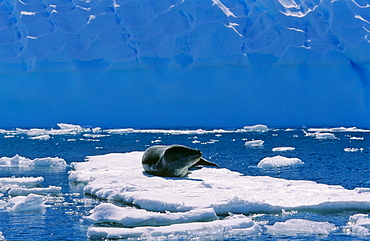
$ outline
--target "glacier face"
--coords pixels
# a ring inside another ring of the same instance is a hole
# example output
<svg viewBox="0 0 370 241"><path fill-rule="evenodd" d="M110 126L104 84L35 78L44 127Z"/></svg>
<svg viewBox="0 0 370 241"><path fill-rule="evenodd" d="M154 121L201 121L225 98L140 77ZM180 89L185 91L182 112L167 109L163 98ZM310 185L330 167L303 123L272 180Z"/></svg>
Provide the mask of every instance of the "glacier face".
<svg viewBox="0 0 370 241"><path fill-rule="evenodd" d="M247 124L262 123L272 126L321 126L350 125L369 127L370 107L370 5L367 0L178 0L6 0L0 3L0 127L13 127L50 126L58 122L71 122L86 125L146 127L233 127Z"/></svg>

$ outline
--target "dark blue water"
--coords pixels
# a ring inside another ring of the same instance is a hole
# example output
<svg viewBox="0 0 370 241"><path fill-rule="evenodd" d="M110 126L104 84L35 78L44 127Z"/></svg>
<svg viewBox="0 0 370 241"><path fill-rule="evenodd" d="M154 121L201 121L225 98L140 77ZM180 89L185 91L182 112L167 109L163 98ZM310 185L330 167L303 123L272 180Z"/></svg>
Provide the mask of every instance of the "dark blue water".
<svg viewBox="0 0 370 241"><path fill-rule="evenodd" d="M0 157L11 157L17 154L31 159L39 157L59 157L65 159L67 163L84 161L87 156L98 155L117 152L143 151L156 140L161 140L160 144L183 144L201 150L205 158L218 164L222 167L248 175L258 176L263 175L280 178L300 180L311 180L316 182L334 185L340 185L348 189L353 189L357 187L370 187L370 133L362 132L342 132L334 133L337 138L333 140L320 140L309 137L301 130L287 131L281 130L264 132L218 133L177 135L158 133L138 133L116 134L100 133L108 136L97 138L86 137L84 133L73 135L55 135L49 140L30 140L26 134L19 134L9 138L5 138L5 134L0 134ZM46 211L42 213L38 212L0 212L0 230L7 240L87 240L86 229L93 224L83 218L91 210L103 200L83 196L82 187L76 186L68 182L68 170L57 171L49 168L33 170L24 170L17 168L0 168L0 177L42 176L45 180L42 186L46 187L50 185L62 187L62 196L54 198L48 198ZM355 211L323 213L302 212L288 216L267 214L255 219L261 221L268 220L271 224L293 218L302 218L314 221L327 221L333 223L338 227L346 225L349 216L355 214ZM340 229L326 237L308 236L278 237L267 234L247 238L254 240L282 240L286 239L309 240L370 240L370 236L353 236L345 234ZM305 165L265 170L256 167L259 161L265 157L278 155L300 158ZM245 140L264 140L264 147L254 148L249 148L244 145ZM295 151L273 152L272 147L295 147ZM343 148L363 148L360 152L345 152ZM362 140L350 140L351 136L365 138ZM194 139L201 143L193 143Z"/></svg>

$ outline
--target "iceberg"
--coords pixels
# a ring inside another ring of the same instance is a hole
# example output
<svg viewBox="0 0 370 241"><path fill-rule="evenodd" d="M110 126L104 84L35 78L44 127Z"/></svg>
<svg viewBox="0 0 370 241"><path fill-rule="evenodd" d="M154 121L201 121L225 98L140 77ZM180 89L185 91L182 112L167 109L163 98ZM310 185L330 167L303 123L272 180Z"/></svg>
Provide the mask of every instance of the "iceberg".
<svg viewBox="0 0 370 241"><path fill-rule="evenodd" d="M370 109L369 79L370 75L370 28L369 5L363 1L283 1L256 0L236 1L220 0L128 1L57 1L41 0L25 1L5 0L0 3L0 89L1 128L38 126L49 127L61 121L107 127L161 128L186 127L234 127L243 126L247 123L264 123L270 126L350 126L369 127ZM82 131L72 126L60 126L64 131L77 132Z"/></svg>

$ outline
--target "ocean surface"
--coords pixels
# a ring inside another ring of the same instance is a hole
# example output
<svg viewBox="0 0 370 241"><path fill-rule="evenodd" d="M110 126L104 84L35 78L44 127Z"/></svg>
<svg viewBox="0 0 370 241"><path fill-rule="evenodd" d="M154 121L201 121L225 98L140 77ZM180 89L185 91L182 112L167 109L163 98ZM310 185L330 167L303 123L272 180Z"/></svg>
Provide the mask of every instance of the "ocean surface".
<svg viewBox="0 0 370 241"><path fill-rule="evenodd" d="M201 150L204 158L216 163L221 167L250 176L267 176L292 180L307 180L330 185L339 185L347 189L370 188L370 131L352 128L346 129L276 129L243 131L237 130L179 130L147 130L82 128L78 126L65 126L56 131L43 129L27 130L21 129L0 131L0 157L12 157L18 155L29 159L51 157L63 158L68 165L65 169L46 167L31 168L14 165L5 165L0 167L0 177L44 177L43 187L53 186L62 187L60 195L46 197L45 211L11 211L4 209L0 210L0 231L6 240L87 240L87 229L95 224L85 218L95 206L106 201L84 194L82 184L70 183L68 178L71 168L69 164L73 162L84 162L86 157L111 153L123 153L135 151L143 151L151 145L159 144L163 145L180 144ZM333 223L338 228L327 235L319 235L312 233L295 235L285 234L274 235L265 231L258 235L243 237L224 237L230 240L360 240L370 240L370 235L361 235L344 232L342 227L346 226L350 216L358 213L369 214L370 210L366 211L347 210L329 211L301 211L287 215L273 213L254 216L254 221L267 222L269 226L292 218ZM265 169L256 166L264 157L272 157L278 155L293 158L299 158L304 164L299 165ZM262 140L264 144L249 146L244 143L253 140ZM277 147L294 147L294 150L284 151L272 151ZM6 201L10 198L5 189L0 189L2 193L1 199ZM316 133L325 133L328 135L320 135Z"/></svg>

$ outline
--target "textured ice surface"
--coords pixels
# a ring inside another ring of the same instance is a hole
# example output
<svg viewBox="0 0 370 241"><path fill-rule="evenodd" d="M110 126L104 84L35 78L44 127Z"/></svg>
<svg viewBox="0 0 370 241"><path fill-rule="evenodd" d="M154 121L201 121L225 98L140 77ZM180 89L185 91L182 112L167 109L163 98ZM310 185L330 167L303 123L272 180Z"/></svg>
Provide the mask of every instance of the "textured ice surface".
<svg viewBox="0 0 370 241"><path fill-rule="evenodd" d="M44 211L45 209L45 197L38 195L34 194L30 194L27 196L18 196L10 199L6 205L5 204L5 209L8 211L20 212L33 211Z"/></svg>
<svg viewBox="0 0 370 241"><path fill-rule="evenodd" d="M125 227L152 226L162 226L180 223L199 222L203 222L217 220L218 218L212 208L195 209L187 212L180 212L176 213L166 212L167 213L150 212L145 210L132 208L118 207L116 205L108 203L103 203L94 208L91 215L86 218L97 223L112 223L119 224Z"/></svg>
<svg viewBox="0 0 370 241"><path fill-rule="evenodd" d="M296 158L289 158L281 156L276 156L272 157L267 157L263 159L259 162L257 166L261 168L267 169L281 167L291 166L295 166L299 165L304 164L300 159Z"/></svg>
<svg viewBox="0 0 370 241"><path fill-rule="evenodd" d="M47 167L57 169L62 169L66 168L67 165L64 159L56 157L54 158L49 157L43 158L39 158L31 159L17 155L14 155L16 156L10 158L8 157L1 157L0 160L0 166L19 167L39 168L41 167L45 168Z"/></svg>
<svg viewBox="0 0 370 241"><path fill-rule="evenodd" d="M259 225L254 223L251 219L243 216L233 216L223 220L219 220L208 222L198 222L179 224L175 224L167 226L156 227L152 227L118 228L90 227L87 234L89 238L97 239L124 238L122 239L133 238L144 238L148 239L162 238L168 239L168 237L177 238L186 237L191 239L192 236L197 239L201 238L210 239L221 239L227 235L239 232L244 232L245 235L257 235L262 231Z"/></svg>
<svg viewBox="0 0 370 241"><path fill-rule="evenodd" d="M346 232L349 233L359 235L370 235L370 219L368 214L355 214L349 218L349 223L348 221L347 226L343 227L344 231L348 231Z"/></svg>
<svg viewBox="0 0 370 241"><path fill-rule="evenodd" d="M71 181L86 183L85 192L103 199L117 200L132 204L149 211L172 212L188 211L199 208L213 208L218 215L225 215L230 212L246 214L262 212L264 213L279 212L283 209L288 210L316 210L320 211L341 210L368 210L370 206L370 192L361 192L361 193L338 186L320 184L310 181L295 181L262 176L258 177L244 176L239 173L221 168L205 168L194 170L185 178L166 178L148 175L144 173L140 162L143 152L132 152L121 154L111 154L89 157L87 162L73 164L74 170L70 172L69 177Z"/></svg>
<svg viewBox="0 0 370 241"><path fill-rule="evenodd" d="M305 234L309 235L310 234L327 235L332 231L335 229L335 225L327 222L318 222L300 219L291 219L284 222L277 222L273 225L267 225L265 226L270 233L274 235L290 235Z"/></svg>
<svg viewBox="0 0 370 241"><path fill-rule="evenodd" d="M369 6L366 2L358 0L346 1L271 1L267 0L249 1L210 0L136 1L102 1L98 0L70 1L30 0L25 1L5 0L0 3L0 50L1 98L0 107L2 114L0 127L26 127L33 126L48 127L60 121L108 127L167 127L182 126L233 127L256 123L265 123L271 126L317 126L352 125L369 127L369 87L370 25Z"/></svg>

